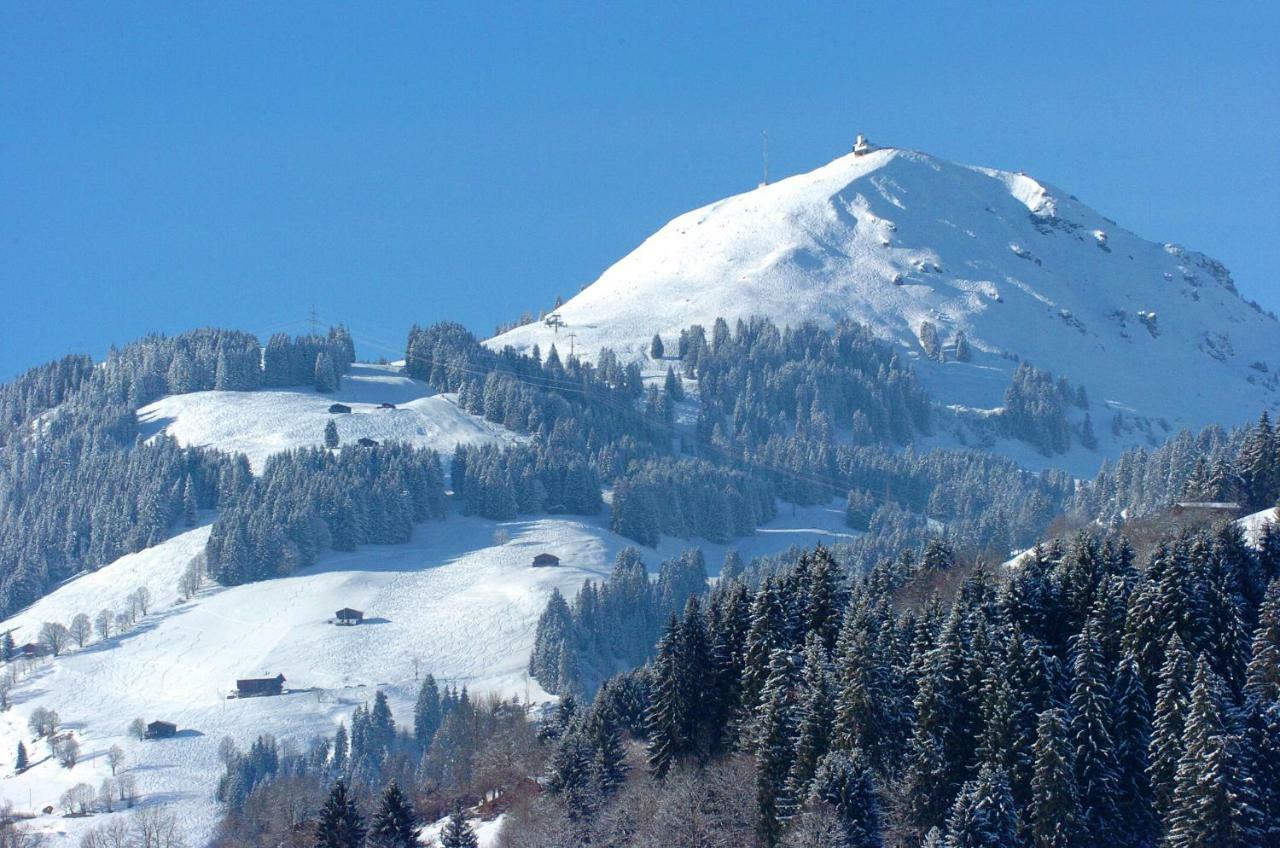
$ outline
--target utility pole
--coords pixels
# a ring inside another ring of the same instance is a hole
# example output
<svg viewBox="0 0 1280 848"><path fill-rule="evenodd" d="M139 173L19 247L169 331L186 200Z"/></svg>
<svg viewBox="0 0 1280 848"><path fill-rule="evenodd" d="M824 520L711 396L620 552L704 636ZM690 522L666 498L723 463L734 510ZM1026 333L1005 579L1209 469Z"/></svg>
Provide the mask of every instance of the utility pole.
<svg viewBox="0 0 1280 848"><path fill-rule="evenodd" d="M571 345L570 356L574 356L575 348L575 342L577 337L575 333L569 333L568 336Z"/></svg>

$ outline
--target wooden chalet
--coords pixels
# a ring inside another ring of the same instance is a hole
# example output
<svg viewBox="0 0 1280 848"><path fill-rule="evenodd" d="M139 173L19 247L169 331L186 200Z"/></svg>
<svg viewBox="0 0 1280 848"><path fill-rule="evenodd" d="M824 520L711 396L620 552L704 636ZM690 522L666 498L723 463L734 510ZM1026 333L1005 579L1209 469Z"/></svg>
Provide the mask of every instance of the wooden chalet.
<svg viewBox="0 0 1280 848"><path fill-rule="evenodd" d="M352 408L347 405L339 403L333 403L328 409L329 414L348 414L352 413Z"/></svg>
<svg viewBox="0 0 1280 848"><path fill-rule="evenodd" d="M358 439L358 445L362 447L376 447L379 443L374 439L367 437L362 437Z"/></svg>
<svg viewBox="0 0 1280 848"><path fill-rule="evenodd" d="M543 552L537 555L533 558L532 567L536 568L543 567L555 567L559 566L560 562L559 558L552 554Z"/></svg>
<svg viewBox="0 0 1280 848"><path fill-rule="evenodd" d="M1175 515L1180 515L1188 513L1210 516L1232 517L1239 514L1242 509L1241 504L1234 502L1177 502L1172 510Z"/></svg>
<svg viewBox="0 0 1280 848"><path fill-rule="evenodd" d="M280 695L283 691L283 686L286 680L283 674L279 674L274 677L262 678L238 679L236 687L237 697L247 697Z"/></svg>
<svg viewBox="0 0 1280 848"><path fill-rule="evenodd" d="M393 403L387 402L383 402L379 404L379 409L395 409L398 407Z"/></svg>
<svg viewBox="0 0 1280 848"><path fill-rule="evenodd" d="M350 608L343 608L335 612L335 620L337 625L344 626L352 626L360 624L364 617L364 612Z"/></svg>
<svg viewBox="0 0 1280 848"><path fill-rule="evenodd" d="M177 725L174 723L160 720L156 720L147 724L144 738L149 739L157 739L170 738L176 736L177 732Z"/></svg>

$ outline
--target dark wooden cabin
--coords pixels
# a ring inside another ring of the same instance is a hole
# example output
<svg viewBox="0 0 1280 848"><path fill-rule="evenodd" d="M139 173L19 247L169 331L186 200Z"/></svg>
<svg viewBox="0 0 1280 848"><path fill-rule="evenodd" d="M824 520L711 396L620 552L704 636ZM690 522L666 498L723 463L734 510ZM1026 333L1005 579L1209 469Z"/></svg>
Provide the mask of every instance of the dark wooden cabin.
<svg viewBox="0 0 1280 848"><path fill-rule="evenodd" d="M282 695L285 678L283 674L279 674L270 678L261 678L241 679L237 680L237 697L244 697Z"/></svg>
<svg viewBox="0 0 1280 848"><path fill-rule="evenodd" d="M364 447L376 447L379 443L374 439L367 437L362 437L358 439L358 445Z"/></svg>
<svg viewBox="0 0 1280 848"><path fill-rule="evenodd" d="M352 408L347 405L339 403L333 403L328 409L329 414L349 414L352 412Z"/></svg>
<svg viewBox="0 0 1280 848"><path fill-rule="evenodd" d="M384 402L379 405L379 409L396 409L396 405L392 403L388 402Z"/></svg>
<svg viewBox="0 0 1280 848"><path fill-rule="evenodd" d="M561 562L557 556L547 553L540 553L533 558L532 567L557 567Z"/></svg>
<svg viewBox="0 0 1280 848"><path fill-rule="evenodd" d="M170 738L176 736L177 732L177 727L175 723L160 720L156 720L147 724L145 735L145 739L157 739Z"/></svg>
<svg viewBox="0 0 1280 848"><path fill-rule="evenodd" d="M345 608L338 610L335 614L335 620L338 625L353 626L362 622L364 615L363 611L356 610L351 608Z"/></svg>

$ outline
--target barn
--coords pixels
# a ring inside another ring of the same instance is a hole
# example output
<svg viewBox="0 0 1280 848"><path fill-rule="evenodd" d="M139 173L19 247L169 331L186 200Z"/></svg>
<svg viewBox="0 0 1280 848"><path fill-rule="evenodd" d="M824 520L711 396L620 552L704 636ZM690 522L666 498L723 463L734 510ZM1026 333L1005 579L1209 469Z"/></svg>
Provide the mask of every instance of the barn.
<svg viewBox="0 0 1280 848"><path fill-rule="evenodd" d="M349 414L353 411L351 407L347 405L339 403L334 403L329 407L328 412L331 414Z"/></svg>
<svg viewBox="0 0 1280 848"><path fill-rule="evenodd" d="M177 732L177 727L175 723L160 720L156 720L147 724L145 734L145 739L157 739L170 738L176 736Z"/></svg>
<svg viewBox="0 0 1280 848"><path fill-rule="evenodd" d="M554 567L559 566L560 562L559 558L552 554L543 552L535 556L532 562L532 567L536 568L543 567Z"/></svg>
<svg viewBox="0 0 1280 848"><path fill-rule="evenodd" d="M272 696L282 694L285 678L282 673L270 678L237 679L236 692L238 697Z"/></svg>
<svg viewBox="0 0 1280 848"><path fill-rule="evenodd" d="M335 616L336 624L344 626L353 626L361 623L364 617L364 612L350 608L344 608L336 611Z"/></svg>

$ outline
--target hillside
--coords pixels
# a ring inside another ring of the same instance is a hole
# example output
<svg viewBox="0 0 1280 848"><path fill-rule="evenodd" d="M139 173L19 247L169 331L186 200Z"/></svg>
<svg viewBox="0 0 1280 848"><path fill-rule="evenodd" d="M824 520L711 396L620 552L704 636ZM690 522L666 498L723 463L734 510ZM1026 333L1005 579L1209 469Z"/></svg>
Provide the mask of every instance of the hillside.
<svg viewBox="0 0 1280 848"><path fill-rule="evenodd" d="M401 441L449 454L458 444L513 443L515 434L459 410L451 397L432 393L424 384L400 375L398 366L357 363L343 379L337 392L323 394L310 389L237 391L205 391L166 396L138 410L144 434L168 433L185 446L198 446L245 454L256 471L269 455L292 448L321 445L326 421L335 420L342 443L366 437L380 441ZM327 410L331 402L351 406L352 414L330 415ZM382 403L395 404L395 409L379 408Z"/></svg>
<svg viewBox="0 0 1280 848"><path fill-rule="evenodd" d="M189 602L180 600L176 584L190 561L203 551L213 516L159 544L67 582L1 625L20 644L37 639L43 621L67 623L78 613L122 610L137 587L147 587L152 607L131 629L55 658L33 662L10 693L14 708L0 714L0 797L23 813L54 806L53 815L36 815L34 827L60 844L74 845L83 830L103 823L108 813L85 818L63 818L58 797L75 783L97 785L110 774L104 754L114 744L122 747L144 803L176 807L191 845L206 843L219 813L211 794L222 768L217 747L226 735L245 747L262 732L302 747L317 734L328 733L379 689L386 690L398 721L410 721L417 673L431 672L443 683L538 700L548 697L525 672L537 620L553 588L571 598L585 580L606 576L617 551L633 543L609 531L609 513L590 518L541 516L502 522L458 515L416 526L411 543L323 554L316 564L288 577L228 588L209 584ZM194 393L167 396L139 410L145 433L168 432L182 443L245 452L256 470L274 452L320 443L329 402L351 404L352 414L335 416L344 442L362 436L403 440L449 453L456 443L512 442L517 436L470 414L389 366L356 364L334 395L302 389ZM746 559L790 547L850 538L841 504L795 509L733 545ZM63 769L26 727L37 707L53 708L82 744L82 761L72 769ZM237 677L284 673L289 693L277 698L227 700ZM128 737L127 726L137 717L175 721L181 730L176 739L143 743ZM691 543L702 547L714 572L727 546L666 539L643 557L652 570ZM369 617L360 628L337 628L328 621L344 605L360 609ZM21 739L32 753L32 769L13 775L14 752ZM532 570L532 555L546 551L561 557L561 568ZM397 404L396 410L376 408L383 401Z"/></svg>
<svg viewBox="0 0 1280 848"><path fill-rule="evenodd" d="M1145 241L1064 192L1026 175L950 163L922 153L889 148L858 156L849 154L815 170L699 208L675 218L556 311L564 325L528 324L489 340L490 347L570 346L590 357L606 346L629 358L645 357L653 333L661 333L670 351L680 330L692 324L767 315L780 325L855 319L908 352L937 401L959 408L997 408L1019 360L1029 362L1086 387L1104 453L1175 428L1245 421L1280 400L1280 323L1240 298L1227 270L1213 259L1175 245ZM925 323L934 325L945 353L963 332L973 353L970 362L930 360L919 339Z"/></svg>

